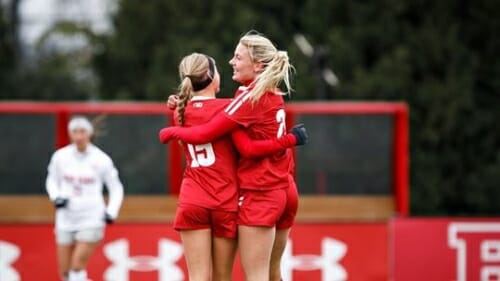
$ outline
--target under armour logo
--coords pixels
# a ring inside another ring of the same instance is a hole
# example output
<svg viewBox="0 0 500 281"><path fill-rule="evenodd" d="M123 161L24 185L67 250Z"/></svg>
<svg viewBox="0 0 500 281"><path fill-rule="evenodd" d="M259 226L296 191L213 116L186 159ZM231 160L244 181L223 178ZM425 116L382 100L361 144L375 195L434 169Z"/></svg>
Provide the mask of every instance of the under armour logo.
<svg viewBox="0 0 500 281"><path fill-rule="evenodd" d="M109 281L116 280L125 281L129 281L129 271L151 271L158 270L159 274L158 281L184 281L184 274L181 268L176 265L176 262L182 257L183 253L182 246L177 242L167 239L159 239L159 257L145 255L129 257L129 242L125 239L120 239L107 244L104 248L104 254L113 264L104 272L104 280Z"/></svg>
<svg viewBox="0 0 500 281"><path fill-rule="evenodd" d="M330 238L324 238L322 241L322 255L313 255L309 254L292 256L292 242L289 240L283 255L282 262L282 272L284 281L292 281L292 274L293 270L307 271L318 270L318 269L322 270L322 281L343 281L347 280L347 273L344 267L338 263L345 255L347 251L347 245L341 241Z"/></svg>
<svg viewBox="0 0 500 281"><path fill-rule="evenodd" d="M4 241L0 241L0 281L21 281L20 276L16 269L11 266L18 258L20 254L20 248L15 245Z"/></svg>

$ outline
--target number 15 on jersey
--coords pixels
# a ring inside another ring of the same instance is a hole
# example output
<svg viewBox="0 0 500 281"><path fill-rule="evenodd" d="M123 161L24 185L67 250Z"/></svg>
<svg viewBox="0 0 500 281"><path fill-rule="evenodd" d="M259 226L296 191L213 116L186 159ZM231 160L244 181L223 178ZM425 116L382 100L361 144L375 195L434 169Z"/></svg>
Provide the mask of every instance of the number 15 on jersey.
<svg viewBox="0 0 500 281"><path fill-rule="evenodd" d="M211 143L207 143L205 144L197 145L187 144L188 149L192 160L191 162L191 166L192 168L201 167L208 167L214 164L215 162L215 155L213 147Z"/></svg>

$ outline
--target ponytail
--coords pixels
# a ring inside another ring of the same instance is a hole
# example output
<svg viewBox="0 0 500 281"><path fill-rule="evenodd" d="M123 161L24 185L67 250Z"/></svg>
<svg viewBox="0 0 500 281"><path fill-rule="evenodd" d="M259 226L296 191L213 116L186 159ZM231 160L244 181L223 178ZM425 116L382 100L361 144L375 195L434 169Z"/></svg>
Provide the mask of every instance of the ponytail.
<svg viewBox="0 0 500 281"><path fill-rule="evenodd" d="M95 143L99 137L106 135L105 126L105 122L107 118L107 114L99 114L99 115L95 117L90 121L93 127L93 134L92 134L90 139L92 143Z"/></svg>
<svg viewBox="0 0 500 281"><path fill-rule="evenodd" d="M191 99L192 95L193 88L192 83L190 77L186 76L182 79L182 81L179 87L179 100L177 105L178 121L182 127L184 125L185 117L184 119L185 108L187 104L187 102Z"/></svg>
<svg viewBox="0 0 500 281"><path fill-rule="evenodd" d="M285 90L284 94L291 94L292 89L290 81L290 73L294 70L293 66L289 63L289 59L288 55L286 51L277 51L270 62L264 64L264 68L262 72L258 75L254 82L254 84L250 98L253 102L257 101L267 91L273 91L280 86L281 82L284 82Z"/></svg>

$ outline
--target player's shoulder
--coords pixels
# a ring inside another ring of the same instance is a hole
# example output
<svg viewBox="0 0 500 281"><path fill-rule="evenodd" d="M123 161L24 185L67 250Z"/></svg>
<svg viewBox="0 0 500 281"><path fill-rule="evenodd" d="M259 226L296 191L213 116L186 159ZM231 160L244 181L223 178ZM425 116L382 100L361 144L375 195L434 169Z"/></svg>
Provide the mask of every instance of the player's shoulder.
<svg viewBox="0 0 500 281"><path fill-rule="evenodd" d="M285 102L283 96L281 92L271 91L266 91L264 95L262 95L258 102L261 109L265 111L273 111L286 108L285 107Z"/></svg>
<svg viewBox="0 0 500 281"><path fill-rule="evenodd" d="M194 99L190 101L190 106L194 108L195 109L201 109L206 110L211 109L216 110L226 106L226 105L230 103L231 100L226 98L211 98L209 99Z"/></svg>
<svg viewBox="0 0 500 281"><path fill-rule="evenodd" d="M254 105L251 101L250 96L251 98L251 88L244 86L240 86L237 90L234 97L227 106L226 105L225 111L228 115L232 115L236 112L238 111L253 110L255 109L253 105Z"/></svg>
<svg viewBox="0 0 500 281"><path fill-rule="evenodd" d="M285 94L278 88L277 88L273 90L267 90L263 96L263 97L267 98L270 102L279 103L284 103L284 96Z"/></svg>
<svg viewBox="0 0 500 281"><path fill-rule="evenodd" d="M89 144L88 150L89 148L89 153L93 155L92 156L97 158L101 160L101 161L112 162L112 160L110 156L100 148L93 144Z"/></svg>
<svg viewBox="0 0 500 281"><path fill-rule="evenodd" d="M73 144L70 144L58 149L54 152L52 157L55 159L65 157L67 157L72 154L72 153L75 149L75 145Z"/></svg>
<svg viewBox="0 0 500 281"><path fill-rule="evenodd" d="M191 125L195 124L204 123L208 121L215 115L222 111L230 101L229 99L221 99L211 98L207 99L201 98L193 98L190 102L188 107L185 112L185 119L187 123Z"/></svg>
<svg viewBox="0 0 500 281"><path fill-rule="evenodd" d="M236 91L234 96L235 98L243 94L245 94L249 93L252 89L252 87L248 86L239 86Z"/></svg>

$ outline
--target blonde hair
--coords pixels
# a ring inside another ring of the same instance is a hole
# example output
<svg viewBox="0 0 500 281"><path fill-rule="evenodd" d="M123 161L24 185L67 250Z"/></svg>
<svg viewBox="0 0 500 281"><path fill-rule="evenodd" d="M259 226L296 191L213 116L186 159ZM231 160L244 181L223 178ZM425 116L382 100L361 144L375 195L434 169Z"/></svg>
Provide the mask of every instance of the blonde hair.
<svg viewBox="0 0 500 281"><path fill-rule="evenodd" d="M252 82L253 88L250 98L254 103L257 100L267 91L275 91L278 86L283 82L286 89L285 94L290 94L292 90L290 79L291 72L294 71L294 66L290 64L287 52L278 50L270 40L262 35L254 31L250 31L240 39L239 43L246 47L248 50L250 58L254 63L263 63L263 71L257 75L256 79Z"/></svg>
<svg viewBox="0 0 500 281"><path fill-rule="evenodd" d="M194 84L205 83L209 78L211 80L215 74L210 69L210 64L214 63L213 59L206 55L198 53L192 53L182 59L179 65L179 74L181 82L178 88L179 90L178 96L179 100L177 106L178 120L181 125L184 125L184 114L187 103L192 97L195 91Z"/></svg>

